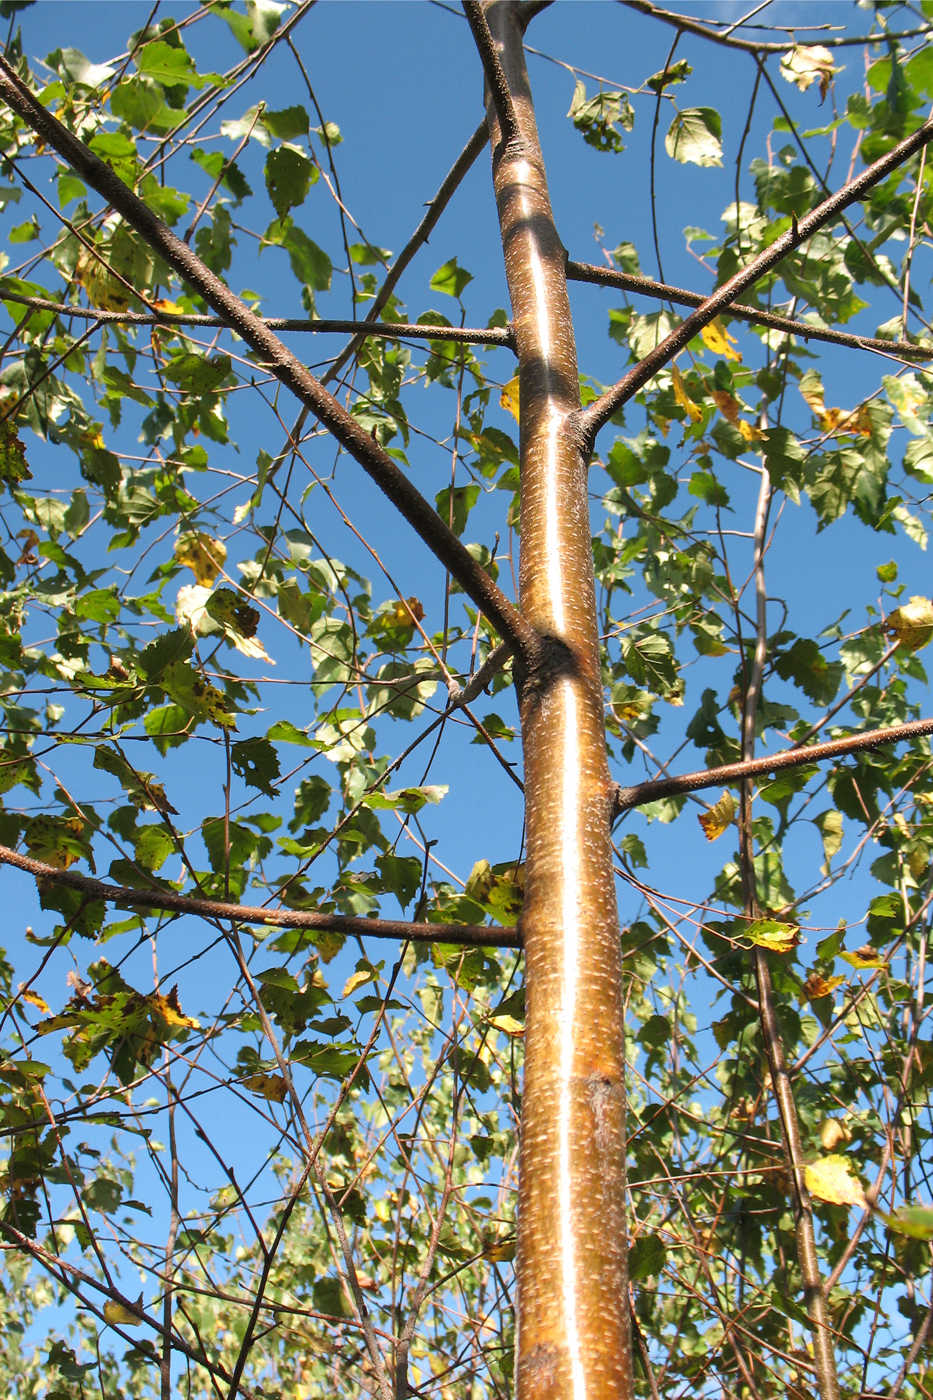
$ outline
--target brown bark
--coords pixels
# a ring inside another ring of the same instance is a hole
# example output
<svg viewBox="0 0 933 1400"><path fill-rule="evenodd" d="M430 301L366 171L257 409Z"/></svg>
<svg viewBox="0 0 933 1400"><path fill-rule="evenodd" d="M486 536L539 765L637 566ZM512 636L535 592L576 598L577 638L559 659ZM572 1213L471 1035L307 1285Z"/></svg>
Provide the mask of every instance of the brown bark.
<svg viewBox="0 0 933 1400"><path fill-rule="evenodd" d="M565 253L554 225L523 55L519 8L494 0L484 8L509 88L517 130L510 141L503 138L494 100L488 106L495 186L519 364L521 440L520 607L542 643L518 680L526 788L526 889L522 923L526 954L526 1051L519 1197L517 1387L520 1400L572 1397L621 1400L632 1395L624 1204L624 1070L620 949L609 831L611 792L606 753L584 447L578 424L580 401L575 347L565 280Z"/></svg>

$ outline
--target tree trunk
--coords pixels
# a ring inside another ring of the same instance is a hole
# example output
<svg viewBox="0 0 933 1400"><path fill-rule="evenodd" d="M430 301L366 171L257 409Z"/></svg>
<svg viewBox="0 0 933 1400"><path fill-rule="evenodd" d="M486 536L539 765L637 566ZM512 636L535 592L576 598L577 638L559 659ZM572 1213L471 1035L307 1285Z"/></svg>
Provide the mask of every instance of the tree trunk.
<svg viewBox="0 0 933 1400"><path fill-rule="evenodd" d="M575 346L565 278L565 252L554 226L524 60L519 6L495 0L485 10L512 95L517 134L504 142L494 102L488 103L494 177L519 364L521 441L520 606L541 642L518 680L526 788L526 889L522 925L525 940L527 1004L518 1237L517 1389L520 1400L566 1397L623 1399L632 1395L624 1206L625 1162L621 960L610 837L612 794L607 764L587 488L587 462L578 422L580 403Z"/></svg>

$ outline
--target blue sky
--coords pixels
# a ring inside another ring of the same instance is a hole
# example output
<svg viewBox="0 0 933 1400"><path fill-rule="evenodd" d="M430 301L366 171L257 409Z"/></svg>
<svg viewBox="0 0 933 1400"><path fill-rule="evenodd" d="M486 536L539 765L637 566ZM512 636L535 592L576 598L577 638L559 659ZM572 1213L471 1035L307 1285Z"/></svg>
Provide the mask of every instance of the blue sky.
<svg viewBox="0 0 933 1400"><path fill-rule="evenodd" d="M718 234L722 210L735 197L734 170L754 79L752 64L685 36L675 51L694 65L681 105L715 106L722 112L725 156L722 171L674 165L663 153L664 117L659 124L656 197L661 268L652 248L650 159L654 96L635 96L636 121L624 154L610 159L586 147L566 117L576 79L560 61L584 71L590 93L600 84L632 89L665 64L675 33L617 5L574 0L543 12L529 31L529 64L558 228L572 258L597 262L623 239L637 244L643 272L703 291L712 276L684 246L683 228L695 224ZM299 44L326 119L338 122L344 139L338 155L344 202L371 241L396 252L404 245L429 198L480 118L481 69L462 17L439 5L381 0L321 0L301 28ZM818 603L820 622L828 622L854 603L852 627L864 625L863 601L877 594L873 570L894 553L901 561L906 593L929 593L927 556L902 540L873 541L871 553L845 523L818 538L808 509L788 506L789 528L783 528L769 564L775 592L803 611ZM464 295L466 321L479 325L507 301L487 156L482 156L399 289L412 318L430 307L457 319L456 305L427 285L436 268L453 256L474 275ZM428 781L450 782L454 797L430 816L443 862L464 877L477 859L506 860L517 855L521 819L519 799L486 755L463 732L433 768ZM128 31L150 14L149 0L45 0L20 16L27 53L39 59L55 45L76 47L102 63L122 51ZM338 474L339 498L365 536L376 539L403 595L432 596L438 579L417 541L387 516L387 508L352 463L343 463ZM699 899L707 893L722 853L709 849L691 814L675 826L651 829L652 882ZM608 310L622 301L616 293L579 285L571 287L581 371L606 383L621 373L622 351L606 334ZM258 255L244 230L230 283L261 291L263 311L299 315L293 282L271 249ZM851 405L878 382L879 366L853 353L839 352L826 362L827 400ZM231 102L230 117L262 97L278 108L305 99L295 64L280 54L250 91ZM282 427L251 409L233 411L241 449L230 465L248 472L258 447L280 448ZM27 922L41 929L49 918L37 910L27 876L4 874L10 949ZM182 752L163 767L192 810L220 800ZM318 184L301 215L310 233L329 250L337 249L335 207ZM416 442L410 454L413 475L429 496L446 483L445 451ZM775 3L761 18L783 25L834 22L843 15L840 6ZM322 504L319 519L334 552L366 573L373 571L358 545ZM186 1011L213 994L224 966L219 958L187 974ZM745 157L762 154L774 107L763 95L750 124ZM34 474L65 482L60 448L30 444ZM322 315L350 315L347 279L338 273L317 307ZM173 926L161 955L161 975L186 956L189 934L183 921ZM833 894L832 920L863 908L865 886L856 880ZM190 46L204 63L221 68L239 56L234 41L207 57L193 27ZM424 425L439 437L449 430L449 400L436 409L424 394ZM897 309L892 299L867 310L855 328L871 333ZM861 51L844 50L841 91L861 83ZM752 484L737 493L736 529L749 530L755 497ZM700 17L739 18L745 7L720 4L688 7ZM799 104L815 128L830 119L814 90ZM39 987L56 1008L66 997L61 967ZM328 354L332 343L295 337L291 343L316 362ZM673 743L690 709L666 711L663 735ZM512 359L503 351L486 359L489 375L510 378ZM808 827L798 840L810 864L819 861L816 831ZM691 745L673 765L677 771L703 766L701 753ZM246 172L261 189L261 150L243 157ZM145 947L131 965L142 985L153 973ZM501 527L502 495L488 503L489 531ZM623 920L637 907L633 893L622 890ZM423 760L419 754L406 770L407 781L418 780ZM214 121L204 137L229 151ZM70 772L70 754L55 755L56 772ZM377 583L376 598L391 596L387 583ZM225 1126L232 1139L240 1129L232 1117ZM195 13L198 7L178 5L171 13ZM291 423L295 410L286 403L282 419ZM842 158L830 178L845 178ZM35 963L34 948L16 949ZM742 170L740 192L751 188Z"/></svg>
<svg viewBox="0 0 933 1400"><path fill-rule="evenodd" d="M577 0L542 12L529 32L529 66L558 228L572 257L595 262L624 239L639 247L644 273L703 290L712 276L685 247L683 229L688 224L719 233L721 212L735 195L733 165L744 127L754 78L753 64L688 36L679 39L675 56L688 58L695 69L678 97L682 104L718 106L723 118L724 167L718 170L676 165L663 154L664 112L654 133L655 98L647 93L632 96L637 118L624 155L609 158L586 147L565 116L579 75L593 93L601 83L633 90L665 63L675 32L617 5ZM344 142L337 150L343 200L370 241L397 252L479 117L480 68L461 15L447 6L374 0L321 0L302 25L299 44L325 117L339 124ZM467 323L481 324L507 302L487 157L482 156L434 234L403 280L400 291L412 318L430 306L456 319L456 304L426 286L435 269L453 255L474 275L463 296ZM432 833L443 840L443 861L463 877L478 858L508 859L518 852L520 800L464 734L431 773L431 781L448 782L462 795L432 813ZM794 521L781 527L768 572L793 608L818 600L826 623L871 592L887 539L868 557L845 522L817 539L807 508L786 507ZM53 44L78 47L97 63L122 53L128 31L149 15L143 0L50 3L46 0L21 15L25 48L39 59ZM432 574L420 548L400 527L385 534L385 504L351 463L345 463L338 478L340 498L364 536L376 539L401 593L428 597ZM607 311L621 299L607 289L571 286L581 372L608 383L621 369L621 352L606 334ZM260 291L266 312L295 315L294 288L275 249L256 257L244 232L230 283ZM281 105L306 99L294 61L282 53L222 116L234 116L261 97ZM853 402L876 383L878 369L869 359L841 351L825 367L828 401ZM674 842L691 886L708 880L717 861L695 828L688 834L679 828L657 834L662 869ZM301 214L310 232L329 250L336 245L335 207L318 184ZM761 16L773 24L824 24L841 18L841 7L775 3ZM410 453L414 477L429 495L447 479L445 453L417 443ZM246 470L271 427L248 412L237 420L238 470ZM221 27L211 24L212 41L222 46L206 55L197 24L188 31L192 51L217 68L236 60L240 50ZM898 543L906 592L925 592L926 559L916 548ZM366 573L373 567L350 536L331 519L327 539L334 552ZM745 155L761 154L774 103L764 94L751 117ZM319 297L320 314L350 315L347 279L337 272L331 293ZM8 874L16 889L16 924L36 918L27 880ZM860 78L860 50L842 50L841 93ZM656 202L660 267L652 245L650 152L656 142ZM424 426L443 435L449 404L436 409L424 394ZM889 302L867 310L855 327L870 332L896 308ZM813 88L800 104L815 126L830 118ZM59 450L36 447L36 458L54 479L63 462ZM755 490L750 481L733 527L749 529ZM513 370L507 353L487 356L488 373L506 380ZM315 363L335 343L292 338ZM697 15L739 18L741 6L694 6ZM261 149L241 158L248 175L261 186ZM701 755L691 747L676 762L678 770L702 765ZM674 738L686 712L665 712L665 732ZM499 529L500 496L489 503L490 529ZM203 137L227 149L215 119ZM409 782L420 777L418 756L405 773ZM177 783L179 763L168 758L164 767ZM196 14L198 6L180 6L174 14ZM376 599L392 591L376 581ZM483 812L480 825L462 814ZM751 187L743 171L739 194ZM845 173L840 161L830 179Z"/></svg>

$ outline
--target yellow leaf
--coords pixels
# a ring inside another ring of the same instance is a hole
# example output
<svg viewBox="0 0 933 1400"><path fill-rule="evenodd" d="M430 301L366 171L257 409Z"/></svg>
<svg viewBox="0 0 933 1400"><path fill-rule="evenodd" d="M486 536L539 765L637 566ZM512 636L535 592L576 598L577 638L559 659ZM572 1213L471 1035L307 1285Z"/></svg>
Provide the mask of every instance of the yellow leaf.
<svg viewBox="0 0 933 1400"><path fill-rule="evenodd" d="M804 985L808 998L813 1000L830 995L840 985L844 984L846 979L842 976L836 976L828 978L817 972L813 972L808 977Z"/></svg>
<svg viewBox="0 0 933 1400"><path fill-rule="evenodd" d="M224 631L225 639L242 654L252 659L263 659L271 665L275 664L256 635L260 617L259 611L233 590L228 588L222 588L212 592L192 586L179 589L176 614L183 621L179 613L183 595L192 595L192 601L195 605L190 624L195 632L211 631L210 624L203 625L207 616L220 624ZM193 595L200 595L202 599L199 607Z"/></svg>
<svg viewBox="0 0 933 1400"><path fill-rule="evenodd" d="M886 960L882 957L868 944L853 952L844 952L839 955L856 970L865 970L884 969L887 965Z"/></svg>
<svg viewBox="0 0 933 1400"><path fill-rule="evenodd" d="M160 993L152 993L146 998L153 1014L161 1018L165 1025L170 1028L201 1028L198 1019L183 1014L180 1007L177 984L171 988L167 996Z"/></svg>
<svg viewBox="0 0 933 1400"><path fill-rule="evenodd" d="M50 1008L44 999L37 993L27 988L21 987L19 993L19 999L32 1005L45 1014L50 1015Z"/></svg>
<svg viewBox="0 0 933 1400"><path fill-rule="evenodd" d="M741 354L734 348L736 340L721 324L718 317L701 330L700 335L705 345L715 353L721 355L728 360L741 361Z"/></svg>
<svg viewBox="0 0 933 1400"><path fill-rule="evenodd" d="M117 1301L109 1300L103 1304L103 1317L108 1323L125 1326L140 1326L142 1321L137 1312ZM142 1294L136 1306L141 1308Z"/></svg>
<svg viewBox="0 0 933 1400"><path fill-rule="evenodd" d="M738 429L741 435L747 442L752 443L763 440L764 435L761 429L744 420L738 422Z"/></svg>
<svg viewBox="0 0 933 1400"><path fill-rule="evenodd" d="M524 1033L524 1025L513 1017L507 1014L497 1016L490 1017L489 1023L491 1026L501 1030L508 1035L514 1037L521 1037Z"/></svg>
<svg viewBox="0 0 933 1400"><path fill-rule="evenodd" d="M345 936L332 930L322 929L314 932L314 945L319 957L326 963L331 962L344 946Z"/></svg>
<svg viewBox="0 0 933 1400"><path fill-rule="evenodd" d="M495 876L488 860L483 859L474 863L465 886L465 893L471 898L481 903L485 902L495 882Z"/></svg>
<svg viewBox="0 0 933 1400"><path fill-rule="evenodd" d="M821 1145L825 1151L830 1153L839 1145L851 1140L852 1134L850 1130L841 1120L830 1118L823 1121L820 1131Z"/></svg>
<svg viewBox="0 0 933 1400"><path fill-rule="evenodd" d="M365 968L356 971L348 977L343 989L342 997L348 997L355 990L359 987L373 980L373 971L369 968Z"/></svg>
<svg viewBox="0 0 933 1400"><path fill-rule="evenodd" d="M490 1243L483 1249L484 1257L495 1262L509 1262L515 1258L516 1242L514 1235L513 1237Z"/></svg>
<svg viewBox="0 0 933 1400"><path fill-rule="evenodd" d="M726 789L718 801L706 812L699 815L698 819L707 841L714 841L724 833L733 822L735 814L735 803L732 794Z"/></svg>
<svg viewBox="0 0 933 1400"><path fill-rule="evenodd" d="M182 315L184 309L176 302L166 299L158 299L151 303L154 310L161 313L176 315Z"/></svg>
<svg viewBox="0 0 933 1400"><path fill-rule="evenodd" d="M25 841L28 849L35 858L56 869L65 870L85 853L82 838L84 825L78 816L67 818L48 815L43 815L30 820L25 830Z"/></svg>
<svg viewBox="0 0 933 1400"><path fill-rule="evenodd" d="M870 438L872 434L872 426L868 403L862 403L849 415L844 429L848 432Z"/></svg>
<svg viewBox="0 0 933 1400"><path fill-rule="evenodd" d="M424 608L417 597L411 597L406 600L400 598L394 601L386 610L387 619L394 627L410 626L415 622L420 622L424 616Z"/></svg>
<svg viewBox="0 0 933 1400"><path fill-rule="evenodd" d="M23 529L17 533L16 538L24 541L23 547L16 561L17 565L31 565L35 563L37 558L35 551L40 541L39 535L33 529Z"/></svg>
<svg viewBox="0 0 933 1400"><path fill-rule="evenodd" d="M101 243L101 254L104 261L85 247L79 254L75 265L74 278L84 289L91 304L99 309L114 311L126 311L130 305L130 295L125 283L106 265L107 245Z"/></svg>
<svg viewBox="0 0 933 1400"><path fill-rule="evenodd" d="M672 365L672 378L675 400L681 408L685 411L692 422L699 422L702 418L702 410L687 393L683 378L677 366Z"/></svg>
<svg viewBox="0 0 933 1400"><path fill-rule="evenodd" d="M797 946L800 940L800 931L797 925L772 919L760 919L749 924L742 930L742 936L755 945L777 953L787 953Z"/></svg>
<svg viewBox="0 0 933 1400"><path fill-rule="evenodd" d="M885 625L887 630L895 635L899 644L911 651L919 650L928 643L933 635L933 602L922 596L916 595L911 597L908 603L894 610L888 615Z"/></svg>
<svg viewBox="0 0 933 1400"><path fill-rule="evenodd" d="M179 564L191 568L199 585L206 587L211 585L221 570L225 561L227 552L224 543L203 533L186 533L177 540L174 551L176 560Z"/></svg>
<svg viewBox="0 0 933 1400"><path fill-rule="evenodd" d="M819 1200L833 1204L866 1206L863 1188L851 1171L848 1159L839 1154L830 1154L806 1165L804 1174L806 1185L810 1193Z"/></svg>
<svg viewBox="0 0 933 1400"><path fill-rule="evenodd" d="M500 406L519 421L519 377L517 373L503 388L500 395Z"/></svg>
<svg viewBox="0 0 933 1400"><path fill-rule="evenodd" d="M244 1077L241 1081L244 1087L272 1102L283 1102L287 1095L287 1085L283 1076L260 1073L256 1073Z"/></svg>

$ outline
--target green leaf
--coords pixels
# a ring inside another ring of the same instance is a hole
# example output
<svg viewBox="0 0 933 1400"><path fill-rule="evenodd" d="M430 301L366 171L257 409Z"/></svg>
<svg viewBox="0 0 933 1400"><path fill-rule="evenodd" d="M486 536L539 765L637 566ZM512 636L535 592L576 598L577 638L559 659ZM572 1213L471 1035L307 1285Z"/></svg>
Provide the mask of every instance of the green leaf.
<svg viewBox="0 0 933 1400"><path fill-rule="evenodd" d="M668 130L665 140L665 149L672 158L682 163L693 163L703 167L722 165L721 118L715 109L703 107L688 109L677 113Z"/></svg>
<svg viewBox="0 0 933 1400"><path fill-rule="evenodd" d="M175 351L163 371L167 378L188 393L206 394L220 386L231 374L232 362L227 354L218 354L210 357L191 351Z"/></svg>
<svg viewBox="0 0 933 1400"><path fill-rule="evenodd" d="M106 87L114 75L115 70L108 65L92 63L80 50L72 47L65 47L56 50L47 57L48 66L66 77L69 82L92 90Z"/></svg>
<svg viewBox="0 0 933 1400"><path fill-rule="evenodd" d="M629 1256L629 1265L630 1277L634 1281L657 1276L663 1271L667 1257L667 1250L660 1236L656 1234L641 1235L633 1241Z"/></svg>
<svg viewBox="0 0 933 1400"><path fill-rule="evenodd" d="M756 945L776 953L787 953L792 951L800 941L800 931L797 925L772 919L760 919L741 927L741 937Z"/></svg>
<svg viewBox="0 0 933 1400"><path fill-rule="evenodd" d="M288 218L270 225L265 235L267 242L286 247L292 269L299 281L314 291L324 291L330 289L332 266L330 258L323 250Z"/></svg>
<svg viewBox="0 0 933 1400"><path fill-rule="evenodd" d="M839 852L843 839L843 814L833 808L817 816L814 821L821 833L825 860L823 867L823 873L828 875L832 857Z"/></svg>
<svg viewBox="0 0 933 1400"><path fill-rule="evenodd" d="M246 0L245 14L235 10L227 3L211 5L213 11L220 14L229 26L236 39L248 53L253 53L271 39L287 9L286 4L271 0Z"/></svg>
<svg viewBox="0 0 933 1400"><path fill-rule="evenodd" d="M234 770L247 785L272 796L277 794L276 780L280 777L280 767L278 757L272 744L267 738L253 737L235 742L231 748L231 762Z"/></svg>
<svg viewBox="0 0 933 1400"><path fill-rule="evenodd" d="M442 292L458 299L468 283L473 280L472 274L459 266L456 258L452 258L438 269L430 280L430 289Z"/></svg>
<svg viewBox="0 0 933 1400"><path fill-rule="evenodd" d="M661 92L670 85L682 82L694 70L686 59L681 59L654 74L645 80L645 84L655 92Z"/></svg>
<svg viewBox="0 0 933 1400"><path fill-rule="evenodd" d="M303 153L292 146L284 145L273 149L267 157L265 165L265 180L269 195L278 216L282 218L293 208L303 204L316 172L314 165Z"/></svg>
<svg viewBox="0 0 933 1400"><path fill-rule="evenodd" d="M906 1205L889 1214L885 1214L881 1217L891 1230L898 1234L925 1241L933 1240L933 1206Z"/></svg>
<svg viewBox="0 0 933 1400"><path fill-rule="evenodd" d="M155 40L146 44L134 56L139 71L166 87L177 86L203 88L209 84L222 85L224 80L217 73L199 74L191 57L181 45L171 44L163 40Z"/></svg>
<svg viewBox="0 0 933 1400"><path fill-rule="evenodd" d="M294 105L278 110L266 109L262 114L262 123L271 134L282 141L291 141L298 137L308 135L310 129L308 113L305 108L299 105Z"/></svg>

